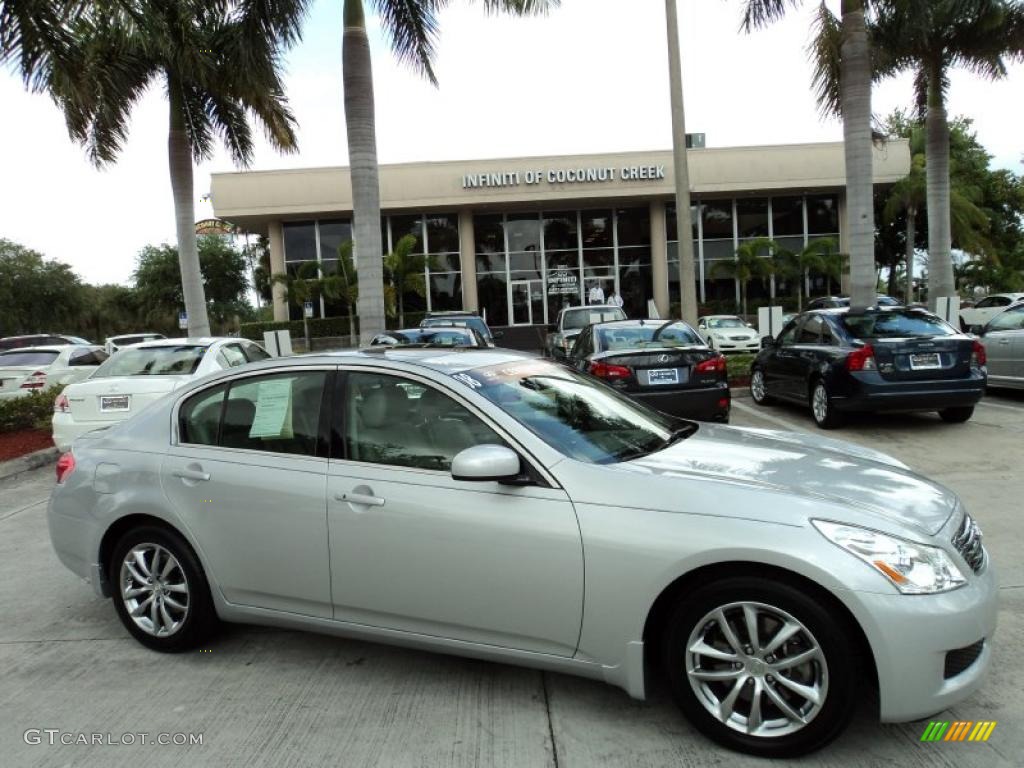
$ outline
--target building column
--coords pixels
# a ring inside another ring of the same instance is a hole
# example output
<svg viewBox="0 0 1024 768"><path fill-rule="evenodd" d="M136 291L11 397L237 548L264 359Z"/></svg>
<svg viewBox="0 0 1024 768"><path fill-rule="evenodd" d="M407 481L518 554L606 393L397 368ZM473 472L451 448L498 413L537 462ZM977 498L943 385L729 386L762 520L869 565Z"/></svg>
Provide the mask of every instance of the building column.
<svg viewBox="0 0 1024 768"><path fill-rule="evenodd" d="M283 232L281 223L277 221L269 222L268 229L270 264L271 275L282 274L286 273L283 243ZM282 283L272 283L273 315L275 321L287 321L289 317L286 288Z"/></svg>
<svg viewBox="0 0 1024 768"><path fill-rule="evenodd" d="M847 220L848 210L846 199L845 191L841 191L838 195L838 219L840 232L839 235L839 252L845 254L849 255L849 235L850 227ZM846 269L841 271L840 280L840 292L845 295L849 295L851 286L850 284L849 263L847 260Z"/></svg>
<svg viewBox="0 0 1024 768"><path fill-rule="evenodd" d="M649 207L653 292L654 301L660 316L667 319L670 313L667 244L666 210L664 201L657 200L651 202Z"/></svg>
<svg viewBox="0 0 1024 768"><path fill-rule="evenodd" d="M460 258L462 278L462 287L463 309L470 311L479 311L478 301L475 256L475 234L473 222L473 210L459 210L459 220Z"/></svg>

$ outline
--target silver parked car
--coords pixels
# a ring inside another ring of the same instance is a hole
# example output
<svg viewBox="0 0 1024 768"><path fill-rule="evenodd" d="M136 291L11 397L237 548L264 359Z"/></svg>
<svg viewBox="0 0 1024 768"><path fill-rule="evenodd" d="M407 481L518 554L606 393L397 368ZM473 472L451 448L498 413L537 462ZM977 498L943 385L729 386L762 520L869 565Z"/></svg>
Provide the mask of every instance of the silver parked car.
<svg viewBox="0 0 1024 768"><path fill-rule="evenodd" d="M981 341L985 349L989 386L1024 388L1024 302L1005 310L991 319L980 332Z"/></svg>
<svg viewBox="0 0 1024 768"><path fill-rule="evenodd" d="M877 451L816 436L701 424L662 415L563 365L506 350L381 349L278 359L192 381L123 423L80 437L61 459L48 513L52 544L64 564L112 601L127 630L142 643L159 651L180 651L203 641L218 620L299 628L571 673L605 681L643 699L646 673L663 674L683 710L704 734L736 749L773 757L805 753L830 741L848 724L861 685L877 689L881 720L907 722L957 704L980 686L991 659L998 586L977 526L954 494Z"/></svg>

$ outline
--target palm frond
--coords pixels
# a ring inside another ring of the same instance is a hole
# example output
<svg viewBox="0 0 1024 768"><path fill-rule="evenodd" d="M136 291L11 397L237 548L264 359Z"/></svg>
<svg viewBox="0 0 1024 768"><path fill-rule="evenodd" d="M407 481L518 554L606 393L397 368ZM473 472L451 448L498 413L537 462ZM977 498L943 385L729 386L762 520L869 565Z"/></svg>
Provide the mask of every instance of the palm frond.
<svg viewBox="0 0 1024 768"><path fill-rule="evenodd" d="M439 31L436 13L446 4L446 0L370 0L381 20L394 52L401 63L411 66L433 84L437 86L437 78L432 68ZM346 0L346 2L362 2L362 0Z"/></svg>
<svg viewBox="0 0 1024 768"><path fill-rule="evenodd" d="M841 22L829 9L823 0L819 5L814 18L812 39L807 48L812 70L812 87L820 112L824 117L841 115L841 98L840 81L842 34Z"/></svg>
<svg viewBox="0 0 1024 768"><path fill-rule="evenodd" d="M560 6L561 0L481 0L485 10L488 14L505 13L522 16L531 15L546 15L551 10Z"/></svg>
<svg viewBox="0 0 1024 768"><path fill-rule="evenodd" d="M748 33L755 29L760 29L782 18L785 14L787 6L795 8L798 4L798 0L746 0L741 21L741 30Z"/></svg>

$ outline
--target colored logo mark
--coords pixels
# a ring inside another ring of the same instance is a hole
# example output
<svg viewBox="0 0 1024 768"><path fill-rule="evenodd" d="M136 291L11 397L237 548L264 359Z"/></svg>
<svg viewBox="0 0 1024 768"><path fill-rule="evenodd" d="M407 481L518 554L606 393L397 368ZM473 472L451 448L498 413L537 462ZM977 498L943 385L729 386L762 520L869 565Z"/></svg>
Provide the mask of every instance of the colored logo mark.
<svg viewBox="0 0 1024 768"><path fill-rule="evenodd" d="M997 722L993 721L931 721L920 738L921 742L956 741L975 741L980 742L987 741L993 732Z"/></svg>

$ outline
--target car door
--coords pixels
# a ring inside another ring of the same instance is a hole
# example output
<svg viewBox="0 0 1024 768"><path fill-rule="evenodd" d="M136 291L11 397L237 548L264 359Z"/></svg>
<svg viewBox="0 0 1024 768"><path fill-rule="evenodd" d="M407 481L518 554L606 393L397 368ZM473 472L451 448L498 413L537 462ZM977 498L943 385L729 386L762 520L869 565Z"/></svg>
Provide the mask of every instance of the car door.
<svg viewBox="0 0 1024 768"><path fill-rule="evenodd" d="M184 400L177 410L176 436L164 460L161 479L164 492L199 547L205 564L226 600L236 604L326 618L332 615L326 521L327 418L330 399L323 397L334 370L310 368L243 376L201 390Z"/></svg>
<svg viewBox="0 0 1024 768"><path fill-rule="evenodd" d="M787 389L795 399L809 400L809 380L814 371L820 369L822 363L828 356L828 349L832 341L831 332L824 318L817 314L810 314L805 317L798 330L795 342L792 346L787 368Z"/></svg>
<svg viewBox="0 0 1024 768"><path fill-rule="evenodd" d="M985 347L987 360L986 365L990 381L995 384L1009 380L1024 380L1024 304L1007 310L993 318L986 327L982 341Z"/></svg>
<svg viewBox="0 0 1024 768"><path fill-rule="evenodd" d="M797 351L794 347L796 343L798 332L805 317L799 316L792 321L779 335L765 362L764 369L765 380L767 389L773 395L783 397L794 397L794 368Z"/></svg>
<svg viewBox="0 0 1024 768"><path fill-rule="evenodd" d="M328 518L334 617L339 620L394 630L570 657L575 651L581 626L583 597L583 558L581 538L574 508L564 490L543 483L519 486L453 480L450 471L451 458L468 446L493 443L514 445L485 422L481 415L426 378L364 368L346 371L338 380L336 432L328 474Z"/></svg>

